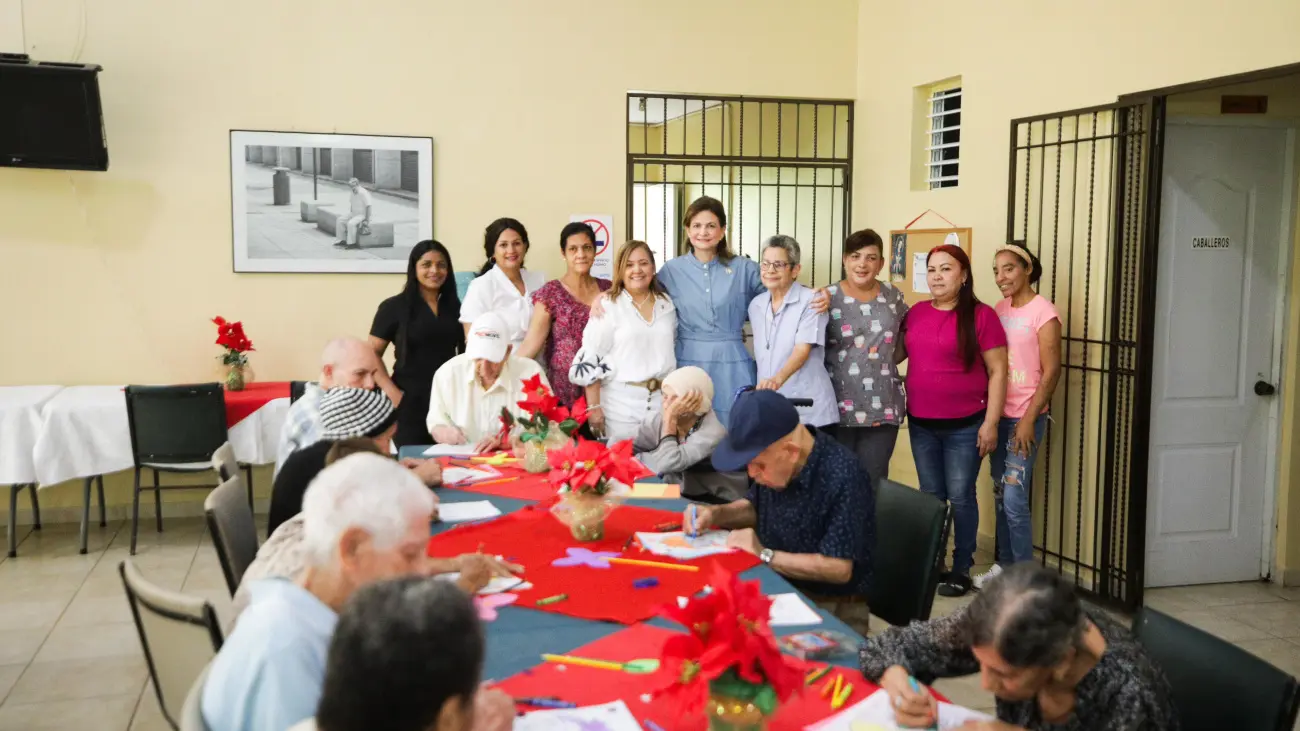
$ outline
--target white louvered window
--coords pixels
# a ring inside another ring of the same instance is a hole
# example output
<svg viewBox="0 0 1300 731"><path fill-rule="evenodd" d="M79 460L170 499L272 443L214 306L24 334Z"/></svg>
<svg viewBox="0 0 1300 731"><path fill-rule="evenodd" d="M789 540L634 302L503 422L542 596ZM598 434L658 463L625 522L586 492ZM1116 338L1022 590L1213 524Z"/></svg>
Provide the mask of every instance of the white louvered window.
<svg viewBox="0 0 1300 731"><path fill-rule="evenodd" d="M927 170L929 189L935 189L957 187L959 180L962 92L959 87L934 91L930 96L929 137Z"/></svg>

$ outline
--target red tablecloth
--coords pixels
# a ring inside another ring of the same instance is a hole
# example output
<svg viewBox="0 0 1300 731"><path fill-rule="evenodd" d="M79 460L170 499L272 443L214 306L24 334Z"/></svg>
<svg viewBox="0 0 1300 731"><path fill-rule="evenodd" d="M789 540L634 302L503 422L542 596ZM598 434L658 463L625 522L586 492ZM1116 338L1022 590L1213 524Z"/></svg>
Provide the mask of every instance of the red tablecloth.
<svg viewBox="0 0 1300 731"><path fill-rule="evenodd" d="M241 391L231 391L227 389L224 393L228 427L233 426L272 400L279 398L288 398L290 394L290 382L257 382L249 384Z"/></svg>
<svg viewBox="0 0 1300 731"><path fill-rule="evenodd" d="M484 484L448 485L444 489L453 489L480 494L517 499L542 502L550 500L556 496L556 488L547 482L547 473L531 473L514 463L491 467L502 473L502 478L509 481L489 480ZM642 479L655 474L638 461L635 465L634 479ZM445 470L452 462L467 463L465 459L443 457L439 460ZM480 466L471 462L470 466Z"/></svg>
<svg viewBox="0 0 1300 731"><path fill-rule="evenodd" d="M534 669L507 679L496 686L515 698L552 696L584 706L623 700L638 720L650 719L669 731L695 731L707 728L703 713L693 717L683 715L675 705L662 701L645 702L641 696L650 692L653 686L649 675L637 675L573 665L542 663ZM664 642L675 633L671 630L640 624L619 631L576 649L557 653L587 658L622 662L643 658L659 658ZM769 726L773 731L796 730L832 715L829 701L819 696L821 681L805 688L803 694L792 696L779 707ZM834 678L837 672L843 674L845 683L853 683L853 692L845 707L860 701L879 688L854 670L836 667L825 678ZM519 710L540 710L521 705ZM811 663L810 668L822 667Z"/></svg>
<svg viewBox="0 0 1300 731"><path fill-rule="evenodd" d="M479 551L503 556L526 567L524 576L535 588L519 593L517 605L581 618L630 624L653 617L660 606L697 593L706 585L713 564L737 574L760 563L757 558L741 551L682 562L633 549L622 550L634 531L652 531L656 525L681 520L681 513L630 506L616 508L607 519L604 540L580 543L541 503L488 522L456 528L432 537L427 545L430 556L451 556ZM551 565L555 559L565 557L570 546L595 551L623 551L624 557L700 566L701 570L694 572L652 567L612 564L604 570L585 566L557 567ZM658 586L641 589L632 587L635 580L650 577L658 579ZM538 606L537 600L567 593L567 600Z"/></svg>

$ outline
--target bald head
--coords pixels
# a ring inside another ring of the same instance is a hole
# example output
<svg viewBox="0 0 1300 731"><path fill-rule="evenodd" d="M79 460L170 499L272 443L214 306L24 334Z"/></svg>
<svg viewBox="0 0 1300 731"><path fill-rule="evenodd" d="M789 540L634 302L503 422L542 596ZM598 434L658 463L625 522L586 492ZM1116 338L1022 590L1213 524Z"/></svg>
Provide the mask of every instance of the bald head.
<svg viewBox="0 0 1300 731"><path fill-rule="evenodd" d="M375 373L380 364L375 353L367 344L356 338L342 337L330 341L321 353L322 367L320 384L322 388L344 387L370 389L375 387Z"/></svg>

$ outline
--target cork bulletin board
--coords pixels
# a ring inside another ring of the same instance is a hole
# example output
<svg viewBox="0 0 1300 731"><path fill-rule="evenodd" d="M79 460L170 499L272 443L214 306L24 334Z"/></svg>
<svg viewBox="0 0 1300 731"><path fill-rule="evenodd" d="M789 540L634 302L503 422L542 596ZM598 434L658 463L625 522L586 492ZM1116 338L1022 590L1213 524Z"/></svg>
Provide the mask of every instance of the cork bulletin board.
<svg viewBox="0 0 1300 731"><path fill-rule="evenodd" d="M970 258L972 250L972 228L938 228L934 229L908 229L891 231L889 240L888 281L902 291L906 302L912 304L929 299L929 291L926 282L926 258L930 250L937 246L952 242L951 237L955 237L957 243Z"/></svg>

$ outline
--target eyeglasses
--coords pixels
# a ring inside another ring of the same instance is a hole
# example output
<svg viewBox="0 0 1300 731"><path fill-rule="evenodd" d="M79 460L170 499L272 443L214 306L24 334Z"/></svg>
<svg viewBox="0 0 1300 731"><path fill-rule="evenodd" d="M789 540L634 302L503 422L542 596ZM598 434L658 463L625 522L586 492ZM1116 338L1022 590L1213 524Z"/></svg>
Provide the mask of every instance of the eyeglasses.
<svg viewBox="0 0 1300 731"><path fill-rule="evenodd" d="M784 270L790 266L788 262L778 261L764 261L759 264L762 271L780 271Z"/></svg>

